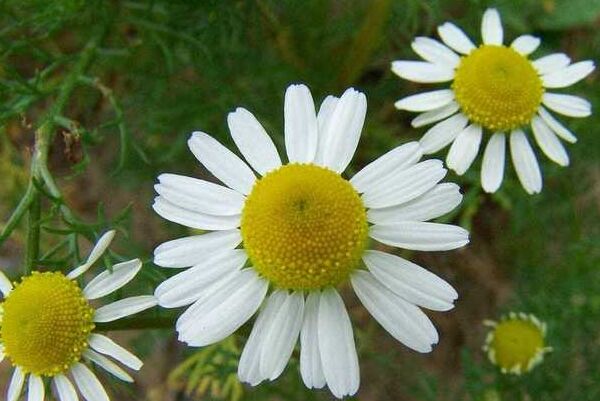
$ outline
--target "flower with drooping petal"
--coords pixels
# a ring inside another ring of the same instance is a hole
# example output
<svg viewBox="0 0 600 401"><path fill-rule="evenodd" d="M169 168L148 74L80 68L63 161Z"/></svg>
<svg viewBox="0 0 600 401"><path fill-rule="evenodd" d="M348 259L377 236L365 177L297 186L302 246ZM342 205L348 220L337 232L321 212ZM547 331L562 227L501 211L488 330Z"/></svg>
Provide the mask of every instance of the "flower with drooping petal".
<svg viewBox="0 0 600 401"><path fill-rule="evenodd" d="M238 107L227 119L232 138L246 162L204 132L194 132L187 143L195 157L224 185L175 174L161 174L153 209L165 219L193 228L211 232L169 241L155 248L155 264L169 268L188 268L161 283L155 292L161 306L169 308L189 306L175 324L180 340L192 346L206 346L230 336L262 307L241 355L238 372L240 379L253 385L280 377L300 337L300 371L307 388L328 387L336 397L355 394L359 386L359 369L351 322L337 288L348 281L371 314L392 336L418 352L429 352L438 340L438 332L420 307L441 311L450 310L458 294L449 284L416 264L392 254L372 249L371 239L390 246L423 251L451 250L468 244L468 231L454 225L425 222L453 210L463 199L457 184L439 183L447 173L439 160L420 161L422 154L416 141L397 147L370 164L348 180L342 176L357 148L366 113L366 95L350 88L340 97L327 96L317 115L311 93L305 85L291 85L284 94L285 146L289 162L285 165L264 128L248 110Z"/></svg>
<svg viewBox="0 0 600 401"><path fill-rule="evenodd" d="M0 330L0 360L7 359L15 368L8 388L7 401L18 400L27 381L27 401L43 401L45 394L44 378L50 380L60 401L78 401L77 390L88 401L104 401L109 399L104 388L94 373L85 364L94 363L121 380L133 383L131 376L113 361L118 362L134 370L139 370L143 364L137 357L105 336L94 332L95 323L113 321L139 312L156 305L156 298L152 295L126 298L95 309L89 302L101 298L119 289L132 280L142 267L141 261L136 259L116 264L110 269L99 274L82 289L75 280L87 271L102 255L114 237L114 231L109 231L100 238L92 250L86 262L66 275L60 272L43 272L35 271L14 284L0 271L0 290L5 298L0 305L2 310Z"/></svg>
<svg viewBox="0 0 600 401"><path fill-rule="evenodd" d="M513 164L523 188L530 194L542 192L542 179L539 165L525 130L529 126L538 145L549 159L562 166L569 165L569 157L560 139L575 143L576 137L546 109L571 117L588 117L591 113L591 104L586 100L576 96L547 91L572 85L588 76L595 68L593 61L583 61L571 64L570 58L562 53L551 54L534 60L528 58L539 47L540 39L529 35L523 35L515 39L510 46L503 45L503 30L499 14L496 9L489 9L484 13L481 29L483 44L477 48L461 29L449 22L440 25L437 31L443 43L426 37L417 37L412 44L413 50L426 61L393 61L391 70L404 79L422 83L439 83L452 81L451 87L410 96L399 100L395 105L398 109L421 113L412 122L414 128L437 123L425 133L420 142L425 154L434 153L451 144L446 161L447 165L459 175L464 174L476 158L485 132L491 134L484 151L481 172L481 185L486 192L493 193L501 186L504 174L507 134Z"/></svg>

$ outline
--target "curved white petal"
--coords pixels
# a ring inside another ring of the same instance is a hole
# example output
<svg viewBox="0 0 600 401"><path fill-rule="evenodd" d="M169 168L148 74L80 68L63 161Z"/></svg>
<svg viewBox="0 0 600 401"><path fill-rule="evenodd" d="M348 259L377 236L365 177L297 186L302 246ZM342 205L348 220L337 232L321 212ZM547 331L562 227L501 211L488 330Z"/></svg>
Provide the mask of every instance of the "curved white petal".
<svg viewBox="0 0 600 401"><path fill-rule="evenodd" d="M232 152L206 133L198 131L193 133L188 141L188 145L191 151L201 164L219 180L229 187L243 194L249 194L254 184L256 177L247 164Z"/></svg>
<svg viewBox="0 0 600 401"><path fill-rule="evenodd" d="M412 49L425 60L435 64L440 64L452 69L456 68L460 61L460 57L454 52L443 44L436 40L426 37L416 37L411 44Z"/></svg>
<svg viewBox="0 0 600 401"><path fill-rule="evenodd" d="M453 101L448 104L439 108L425 112L420 114L411 121L411 125L416 128L434 123L443 120L452 115L458 111L460 107L458 103Z"/></svg>
<svg viewBox="0 0 600 401"><path fill-rule="evenodd" d="M390 290L407 301L432 310L444 311L454 308L453 302L458 298L458 294L452 286L442 279L422 267L400 257L379 251L370 250L365 252L362 259L367 267L376 279Z"/></svg>
<svg viewBox="0 0 600 401"><path fill-rule="evenodd" d="M407 202L421 195L435 186L446 174L447 170L443 168L443 164L440 160L430 159L421 162L397 173L382 181L377 181L375 185L362 195L362 199L365 205L369 208L380 208L392 206Z"/></svg>
<svg viewBox="0 0 600 401"><path fill-rule="evenodd" d="M383 224L404 221L425 221L437 218L449 212L461 203L463 197L460 191L459 186L453 183L444 183L436 185L433 189L426 192L422 195L408 202L395 206L384 208L372 208L367 211L367 218L369 222L376 224Z"/></svg>
<svg viewBox="0 0 600 401"><path fill-rule="evenodd" d="M27 401L43 401L45 394L45 389L44 384L41 377L30 373L28 382Z"/></svg>
<svg viewBox="0 0 600 401"><path fill-rule="evenodd" d="M563 125L555 118L544 108L540 107L538 111L539 114L549 127L560 137L566 141L572 143L576 143L577 139L574 134Z"/></svg>
<svg viewBox="0 0 600 401"><path fill-rule="evenodd" d="M67 276L70 279L74 279L78 277L89 269L102 255L106 250L112 241L116 232L115 230L110 230L102 235L97 241L90 253L85 263L71 271Z"/></svg>
<svg viewBox="0 0 600 401"><path fill-rule="evenodd" d="M497 10L492 8L485 11L482 20L481 31L483 43L487 45L502 45L503 41L503 28L501 22L500 16Z"/></svg>
<svg viewBox="0 0 600 401"><path fill-rule="evenodd" d="M341 297L334 289L330 288L323 291L319 300L318 329L319 350L323 367L323 371L327 384L333 395L339 398L357 393L360 380L358 361L354 340L351 323Z"/></svg>
<svg viewBox="0 0 600 401"><path fill-rule="evenodd" d="M94 351L88 349L84 351L83 356L88 360L96 364L101 367L105 370L119 379L123 381L131 383L135 380L126 372L116 364L105 357L101 355Z"/></svg>
<svg viewBox="0 0 600 401"><path fill-rule="evenodd" d="M442 89L413 95L400 99L394 104L397 109L416 112L420 112L432 110L445 106L454 100L454 92L450 89Z"/></svg>
<svg viewBox="0 0 600 401"><path fill-rule="evenodd" d="M290 162L309 163L313 161L316 153L318 140L317 133L317 120L314 103L310 90L304 85L290 85L287 89L285 94L284 109L284 121L285 141L286 151Z"/></svg>
<svg viewBox="0 0 600 401"><path fill-rule="evenodd" d="M480 146L482 135L482 127L476 124L472 124L459 133L453 143L447 156L446 163L449 168L453 170L459 175L464 174L476 158Z"/></svg>
<svg viewBox="0 0 600 401"><path fill-rule="evenodd" d="M554 71L562 69L569 65L571 60L566 54L560 53L556 53L547 55L533 61L533 65L536 69L540 75L543 75L551 73Z"/></svg>
<svg viewBox="0 0 600 401"><path fill-rule="evenodd" d="M589 101L580 97L571 95L552 93L547 92L543 94L543 104L554 111L567 116L576 117L586 117L591 115L591 105Z"/></svg>
<svg viewBox="0 0 600 401"><path fill-rule="evenodd" d="M538 144L546 156L551 160L562 166L567 166L569 163L569 157L564 147L556 135L546 124L542 118L538 116L534 116L531 125L534 136Z"/></svg>
<svg viewBox="0 0 600 401"><path fill-rule="evenodd" d="M109 338L103 335L95 333L92 333L89 338L89 344L92 349L102 354L109 356L128 367L135 370L141 369L143 362L138 357Z"/></svg>
<svg viewBox="0 0 600 401"><path fill-rule="evenodd" d="M396 174L406 167L414 165L421 157L422 153L418 142L410 142L395 148L381 156L363 168L349 180L358 193L369 192L375 188L378 182L387 179Z"/></svg>
<svg viewBox="0 0 600 401"><path fill-rule="evenodd" d="M505 134L499 132L493 134L488 143L485 149L483 157L481 175L481 181L484 191L490 193L494 193L500 186L503 180L505 164L506 143Z"/></svg>
<svg viewBox="0 0 600 401"><path fill-rule="evenodd" d="M94 373L92 373L88 367L81 363L77 362L71 366L70 370L76 385L84 399L88 401L110 401L106 391Z"/></svg>
<svg viewBox="0 0 600 401"><path fill-rule="evenodd" d="M555 71L542 76L542 81L545 88L563 88L575 84L589 75L595 68L594 61L583 61L572 64L566 67Z"/></svg>
<svg viewBox="0 0 600 401"><path fill-rule="evenodd" d="M154 296L151 295L147 296L136 296L122 299L96 309L94 316L94 322L108 322L120 319L121 318L132 315L153 307L157 305L157 300Z"/></svg>
<svg viewBox="0 0 600 401"><path fill-rule="evenodd" d="M281 159L273 142L263 127L253 114L244 108L239 107L235 111L228 114L227 121L233 139L237 147L248 162L259 174L264 175L268 172L281 166Z"/></svg>
<svg viewBox="0 0 600 401"><path fill-rule="evenodd" d="M525 190L530 194L541 193L542 185L541 172L535 155L523 131L519 130L514 130L510 136L510 148L512 161L520 181Z"/></svg>
<svg viewBox="0 0 600 401"><path fill-rule="evenodd" d="M463 113L458 113L447 119L436 124L427 131L419 141L424 154L431 154L440 150L452 142L461 131L465 128L468 123L468 119Z"/></svg>
<svg viewBox="0 0 600 401"><path fill-rule="evenodd" d="M437 343L439 339L436 329L426 315L417 307L395 294L374 278L372 274L363 270L356 270L350 278L355 292L365 307L370 313L382 326L387 331L396 339L415 351L425 353L432 351L432 345Z"/></svg>
<svg viewBox="0 0 600 401"><path fill-rule="evenodd" d="M330 95L329 95L322 102L317 115L318 135L318 145L317 149L322 147L322 145L324 142L324 129L326 125L331 117L340 98Z"/></svg>
<svg viewBox="0 0 600 401"><path fill-rule="evenodd" d="M161 196L156 197L152 206L156 213L167 220L192 228L203 230L230 230L240 226L241 215L225 216L218 216L197 212L182 208L170 202Z"/></svg>
<svg viewBox="0 0 600 401"><path fill-rule="evenodd" d="M395 222L395 223L371 225L369 234L374 239L385 244L405 249L424 251L444 251L459 248L465 245L469 242L469 235L468 231L458 226L447 224L424 222Z"/></svg>
<svg viewBox="0 0 600 401"><path fill-rule="evenodd" d="M431 62L411 61L393 61L391 67L392 72L404 79L421 83L435 83L451 81L454 77L454 70L451 68L444 65L429 63Z"/></svg>
<svg viewBox="0 0 600 401"><path fill-rule="evenodd" d="M526 56L532 53L540 46L541 40L538 38L531 35L521 35L514 40L511 44L511 47L516 51L522 55Z"/></svg>
<svg viewBox="0 0 600 401"><path fill-rule="evenodd" d="M230 216L240 214L244 206L245 198L242 194L229 188L210 182L186 176L174 174L162 174L158 177L159 183L154 186L156 192L170 202L181 208L196 212L213 215L222 216Z"/></svg>
<svg viewBox="0 0 600 401"><path fill-rule="evenodd" d="M475 45L461 29L454 24L449 22L446 22L438 27L438 33L444 43L451 48L460 53L464 54L468 54L475 49Z"/></svg>
<svg viewBox="0 0 600 401"><path fill-rule="evenodd" d="M75 388L69 379L65 376L61 374L53 376L53 383L57 393L60 401L78 401L79 399Z"/></svg>
<svg viewBox="0 0 600 401"><path fill-rule="evenodd" d="M351 160L353 156L359 141L366 114L367 105L366 98L364 94L349 87L336 103L335 107L328 117L319 135L323 135L322 141L320 140L315 162L339 173L343 172Z"/></svg>
<svg viewBox="0 0 600 401"><path fill-rule="evenodd" d="M21 394L25 380L25 375L21 369L17 365L14 369L8 388L6 397L7 401L17 401Z"/></svg>
<svg viewBox="0 0 600 401"><path fill-rule="evenodd" d="M106 270L95 277L83 290L84 296L89 300L97 299L113 292L122 287L132 280L142 268L142 263L140 259L135 259L114 265L111 270Z"/></svg>
<svg viewBox="0 0 600 401"><path fill-rule="evenodd" d="M307 297L304 309L304 317L301 331L300 340L301 347L300 352L300 369L302 378L305 385L310 389L324 387L326 383L319 350L318 327L319 305L320 293L316 291L311 291Z"/></svg>
<svg viewBox="0 0 600 401"><path fill-rule="evenodd" d="M0 291L2 294L4 298L6 298L12 290L13 286L11 282L5 274L1 271L0 272Z"/></svg>

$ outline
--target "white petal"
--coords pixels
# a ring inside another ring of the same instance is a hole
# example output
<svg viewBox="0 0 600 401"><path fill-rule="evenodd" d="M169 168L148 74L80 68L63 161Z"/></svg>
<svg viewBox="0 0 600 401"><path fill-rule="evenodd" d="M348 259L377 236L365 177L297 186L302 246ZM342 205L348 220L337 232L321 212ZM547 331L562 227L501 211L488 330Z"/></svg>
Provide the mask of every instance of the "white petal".
<svg viewBox="0 0 600 401"><path fill-rule="evenodd" d="M447 156L446 162L448 167L453 170L459 175L464 174L474 161L477 155L481 141L482 135L482 127L473 123L458 134L451 147Z"/></svg>
<svg viewBox="0 0 600 401"><path fill-rule="evenodd" d="M591 115L591 104L587 100L577 96L563 94L551 93L547 92L543 94L543 104L554 111L567 116L576 117L586 117Z"/></svg>
<svg viewBox="0 0 600 401"><path fill-rule="evenodd" d="M576 143L577 139L570 130L569 130L563 125L555 118L544 108L540 107L538 111L539 114L549 127L560 137L566 141L572 143Z"/></svg>
<svg viewBox="0 0 600 401"><path fill-rule="evenodd" d="M120 319L121 318L132 315L153 307L157 305L157 299L151 295L149 296L136 296L122 299L96 309L94 316L94 322L108 322Z"/></svg>
<svg viewBox="0 0 600 401"><path fill-rule="evenodd" d="M357 147L364 122L367 108L366 98L364 94L349 87L336 103L335 108L332 112L319 135L323 135L323 139L320 140L315 161L318 164L329 168L339 173L343 172L351 160Z"/></svg>
<svg viewBox="0 0 600 401"><path fill-rule="evenodd" d="M459 110L459 106L457 102L453 101L448 104L437 109L432 110L420 114L411 121L411 125L416 128L431 124L443 120L457 112Z"/></svg>
<svg viewBox="0 0 600 401"><path fill-rule="evenodd" d="M490 193L494 193L500 186L503 180L505 164L506 142L504 133L494 133L490 139L485 149L483 157L481 175L481 181L484 191Z"/></svg>
<svg viewBox="0 0 600 401"><path fill-rule="evenodd" d="M235 249L233 250L225 250L208 257L203 261L193 267L175 275L162 282L155 290L155 296L157 297L159 305L166 308L173 308L191 304L200 298L207 287L222 277L227 274L241 269L247 260L247 255L245 251L241 249Z"/></svg>
<svg viewBox="0 0 600 401"><path fill-rule="evenodd" d="M454 70L451 68L443 65L426 62L416 61L393 61L391 68L392 71L401 78L415 82L424 83L433 83L446 82L454 79Z"/></svg>
<svg viewBox="0 0 600 401"><path fill-rule="evenodd" d="M438 41L427 37L416 37L411 46L414 51L425 60L435 64L440 64L452 69L459 65L460 57L450 49Z"/></svg>
<svg viewBox="0 0 600 401"><path fill-rule="evenodd" d="M475 49L475 45L473 43L462 30L452 23L446 22L438 27L438 33L444 43L451 48L460 53L464 54L468 54Z"/></svg>
<svg viewBox="0 0 600 401"><path fill-rule="evenodd" d="M540 169L534 153L523 131L519 130L514 130L510 136L510 147L513 164L522 185L529 194L539 193L542 188L542 182Z"/></svg>
<svg viewBox="0 0 600 401"><path fill-rule="evenodd" d="M427 317L419 308L396 295L377 280L369 273L363 270L356 270L351 277L352 285L358 297L369 312L382 326L387 331L396 339L415 351L425 353L432 351L432 345L438 342L438 335L436 329Z"/></svg>
<svg viewBox="0 0 600 401"><path fill-rule="evenodd" d="M329 95L322 102L317 115L318 131L318 148L321 148L325 138L324 133L324 129L329 120L333 114L339 98Z"/></svg>
<svg viewBox="0 0 600 401"><path fill-rule="evenodd" d="M399 100L395 104L396 109L418 112L433 110L445 106L454 100L454 92L450 89L442 89L409 96Z"/></svg>
<svg viewBox="0 0 600 401"><path fill-rule="evenodd" d="M549 159L562 166L567 166L569 163L569 157L565 149L556 135L546 124L542 118L538 116L534 116L531 123L534 136L539 146Z"/></svg>
<svg viewBox="0 0 600 401"><path fill-rule="evenodd" d="M275 380L283 371L291 355L299 335L302 322L304 303L303 293L299 292L294 292L288 295L287 291L277 291L272 294L267 303L272 299L277 305L277 311L267 323L263 335L260 359L260 372L261 376L270 380Z"/></svg>
<svg viewBox="0 0 600 401"><path fill-rule="evenodd" d="M221 340L234 332L254 314L262 302L267 292L268 282L258 276L254 269L241 270L227 286L217 293L213 293L210 298L202 299L202 303L195 304L191 307L194 313L186 316L193 319L193 323L186 325L185 320L178 322L179 339L191 346L205 346ZM181 315L180 320L185 316Z"/></svg>
<svg viewBox="0 0 600 401"><path fill-rule="evenodd" d="M521 35L514 40L511 44L511 47L516 51L522 55L526 56L534 52L539 46L541 42L539 38L529 35Z"/></svg>
<svg viewBox="0 0 600 401"><path fill-rule="evenodd" d="M569 65L571 60L566 54L560 53L555 53L540 58L534 61L533 60L533 65L537 70L539 74L543 75L548 74L554 71L562 69Z"/></svg>
<svg viewBox="0 0 600 401"><path fill-rule="evenodd" d="M386 153L367 165L351 178L350 182L359 193L369 192L375 187L377 182L387 179L396 174L403 169L414 164L420 159L422 155L420 147L417 142L411 142L397 147Z"/></svg>
<svg viewBox="0 0 600 401"><path fill-rule="evenodd" d="M360 380L358 361L352 330L351 323L341 297L335 290L330 288L323 291L319 300L318 329L319 350L323 366L323 371L327 384L333 395L339 398L357 393Z"/></svg>
<svg viewBox="0 0 600 401"><path fill-rule="evenodd" d="M594 61L582 61L570 65L566 67L542 76L543 85L547 88L563 88L572 85L588 76L595 68Z"/></svg>
<svg viewBox="0 0 600 401"><path fill-rule="evenodd" d="M310 389L324 387L326 383L319 350L318 335L318 322L320 293L316 291L310 291L306 301L304 311L304 316L300 340L301 344L300 355L300 366L301 374L304 384Z"/></svg>
<svg viewBox="0 0 600 401"><path fill-rule="evenodd" d="M482 35L483 43L487 45L502 45L503 41L503 28L501 22L500 16L497 10L492 8L493 9L487 9L484 14L482 20L481 31Z"/></svg>
<svg viewBox="0 0 600 401"><path fill-rule="evenodd" d="M45 394L45 389L44 384L42 380L39 376L33 374L29 374L28 386L27 401L43 401Z"/></svg>
<svg viewBox="0 0 600 401"><path fill-rule="evenodd" d="M411 200L419 196L435 186L445 176L447 171L443 168L443 164L440 160L429 159L401 171L385 180L378 181L374 187L362 195L363 203L369 208L380 208L397 205Z"/></svg>
<svg viewBox="0 0 600 401"><path fill-rule="evenodd" d="M7 401L17 401L21 394L23 387L25 379L25 375L18 366L14 368L12 377L8 387L7 395L6 397Z"/></svg>
<svg viewBox="0 0 600 401"><path fill-rule="evenodd" d="M11 282L5 274L1 271L0 272L0 291L4 297L5 298L7 297L12 290L13 286Z"/></svg>
<svg viewBox="0 0 600 401"><path fill-rule="evenodd" d="M317 136L317 121L314 103L310 90L304 85L290 85L285 92L284 113L285 144L289 162L309 163L313 161L316 153L318 137Z"/></svg>
<svg viewBox="0 0 600 401"><path fill-rule="evenodd" d="M72 366L70 371L81 395L88 401L110 401L106 391L96 376L84 365L78 362Z"/></svg>
<svg viewBox="0 0 600 401"><path fill-rule="evenodd" d="M241 107L230 113L227 118L229 128L233 139L242 154L248 162L259 174L264 175L268 172L281 166L281 160L273 142L263 127L251 112Z"/></svg>
<svg viewBox="0 0 600 401"><path fill-rule="evenodd" d="M79 399L75 388L69 379L65 376L61 374L53 376L53 382L59 397L60 401L78 401Z"/></svg>
<svg viewBox="0 0 600 401"><path fill-rule="evenodd" d="M458 185L451 183L443 183L437 185L432 189L426 192L422 195L408 202L395 206L384 208L369 209L367 212L368 221L375 224L382 224L403 221L425 221L437 218L449 212L461 203L463 197L461 193Z"/></svg>
<svg viewBox="0 0 600 401"><path fill-rule="evenodd" d="M102 255L108 247L113 239L116 232L115 230L110 230L102 235L97 241L84 264L76 268L70 272L67 276L70 279L74 279L78 277L89 269Z"/></svg>
<svg viewBox="0 0 600 401"><path fill-rule="evenodd" d="M220 216L228 216L240 214L243 208L245 200L244 196L238 192L226 187L206 181L190 177L173 174L161 174L158 178L160 184L154 186L156 192L170 202L180 207L191 211Z"/></svg>
<svg viewBox="0 0 600 401"><path fill-rule="evenodd" d="M127 284L129 282L135 277L142 267L142 263L140 259L135 259L114 265L111 270L106 270L95 277L83 290L84 296L89 300L97 299L113 292Z"/></svg>
<svg viewBox="0 0 600 401"><path fill-rule="evenodd" d="M385 244L405 249L425 251L444 251L459 248L465 245L469 242L469 235L468 231L458 226L446 224L423 222L397 222L395 223L376 225L370 227L370 236L374 239Z"/></svg>
<svg viewBox="0 0 600 401"><path fill-rule="evenodd" d="M114 376L123 381L132 383L134 381L132 377L126 372L113 362L107 358L91 350L88 349L84 351L83 356L88 360L95 363Z"/></svg>
<svg viewBox="0 0 600 401"><path fill-rule="evenodd" d="M438 123L429 129L423 136L419 142L424 154L431 154L440 150L452 142L456 137L466 126L468 122L468 118L462 113L458 113L447 119Z"/></svg>
<svg viewBox="0 0 600 401"><path fill-rule="evenodd" d="M188 145L191 151L194 155L205 167L209 171L219 180L229 187L243 194L249 194L256 179L256 177L249 167L241 159L228 149L222 145L215 139L203 132L194 132L188 141Z"/></svg>
<svg viewBox="0 0 600 401"><path fill-rule="evenodd" d="M376 279L390 290L407 301L432 310L444 311L454 308L453 302L458 298L458 294L452 286L434 274L415 264L400 257L378 251L366 251L362 258L366 266Z"/></svg>
<svg viewBox="0 0 600 401"><path fill-rule="evenodd" d="M240 226L241 215L225 216L217 216L188 210L180 207L170 202L161 196L156 197L152 206L156 213L167 220L192 228L203 230L230 230Z"/></svg>
<svg viewBox="0 0 600 401"><path fill-rule="evenodd" d="M4 360L6 355L5 356L5 351L4 347L0 342L0 362L2 362Z"/></svg>
<svg viewBox="0 0 600 401"><path fill-rule="evenodd" d="M91 348L100 353L109 356L130 368L136 370L140 370L143 364L139 358L132 353L105 336L100 334L92 333L89 338L89 344Z"/></svg>

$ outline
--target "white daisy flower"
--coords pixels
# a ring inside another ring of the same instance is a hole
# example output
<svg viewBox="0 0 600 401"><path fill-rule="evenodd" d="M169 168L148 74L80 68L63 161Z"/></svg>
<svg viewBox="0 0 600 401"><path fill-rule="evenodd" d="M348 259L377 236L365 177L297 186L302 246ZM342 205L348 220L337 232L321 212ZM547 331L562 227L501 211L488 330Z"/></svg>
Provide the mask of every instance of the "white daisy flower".
<svg viewBox="0 0 600 401"><path fill-rule="evenodd" d="M133 382L131 376L113 361L119 362L132 369L139 370L143 364L137 357L105 336L94 332L95 323L113 321L155 306L157 302L154 296L138 296L123 299L96 309L89 302L105 296L126 285L141 270L142 262L138 259L119 263L98 275L82 289L75 280L84 273L99 259L111 242L115 232L111 230L102 236L92 250L86 262L66 275L60 272L34 272L14 284L0 271L0 290L3 295L0 334L0 361L6 358L15 368L8 388L7 401L17 401L27 383L27 401L43 401L45 394L44 378L51 381L57 396L62 401L78 401L76 389L88 401L109 401L107 393L95 374L84 363L94 363L121 380Z"/></svg>
<svg viewBox="0 0 600 401"><path fill-rule="evenodd" d="M572 85L588 76L595 68L593 61L584 61L571 64L570 58L560 52L532 60L528 57L539 47L540 39L529 35L521 35L508 46L503 45L503 29L498 11L490 8L484 14L481 27L483 44L477 48L463 31L448 21L437 28L443 43L426 37L417 37L412 44L413 50L426 61L393 61L391 70L404 79L424 83L452 82L450 89L442 89L406 97L395 103L396 108L421 113L412 122L414 128L437 123L425 133L420 142L425 154L434 153L451 144L446 161L447 165L459 175L464 174L476 158L485 130L491 134L484 151L481 174L482 187L487 192L494 193L503 181L506 147L506 137L508 134L512 160L521 184L529 194L539 193L542 188L541 171L534 152L523 128L530 125L536 142L547 157L561 166L569 165L569 158L559 138L569 142L576 142L576 137L546 109L571 117L588 117L591 113L591 104L583 98L547 91Z"/></svg>
<svg viewBox="0 0 600 401"><path fill-rule="evenodd" d="M285 143L289 164L283 164L274 144L258 120L247 109L237 108L227 119L233 140L248 164L206 133L194 132L188 143L193 154L224 186L193 178L171 174L161 174L155 187L158 194L153 207L165 219L193 228L213 232L178 239L161 244L155 251L155 263L163 267L188 269L164 281L155 292L161 306L169 308L191 305L179 318L176 325L180 340L192 346L204 346L224 339L246 322L264 303L241 355L238 372L240 380L255 385L265 380L274 380L282 373L299 337L301 375L307 387L316 388L327 386L336 397L355 394L359 385L359 367L350 319L336 288L349 281L365 306L387 331L410 348L420 352L429 352L438 340L436 329L419 307L442 311L451 309L458 294L449 284L421 267L392 254L370 249L370 238L390 246L423 251L438 251L459 248L468 243L468 231L453 225L424 222L449 212L462 201L458 185L440 182L447 172L438 160L419 161L422 155L418 143L414 142L396 148L374 161L349 180L341 175L350 162L358 143L366 114L366 96L350 88L339 98L330 96L325 99L317 115L311 93L305 85L291 85L285 93Z"/></svg>

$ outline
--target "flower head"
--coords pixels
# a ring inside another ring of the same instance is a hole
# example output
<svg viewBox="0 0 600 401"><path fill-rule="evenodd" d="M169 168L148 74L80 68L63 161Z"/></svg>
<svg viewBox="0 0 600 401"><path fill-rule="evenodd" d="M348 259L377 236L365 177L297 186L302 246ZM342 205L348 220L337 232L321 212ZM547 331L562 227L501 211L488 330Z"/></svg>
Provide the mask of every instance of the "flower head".
<svg viewBox="0 0 600 401"><path fill-rule="evenodd" d="M253 385L279 377L300 337L300 371L305 384L310 388L328 387L336 397L354 394L359 387L359 368L350 319L336 288L349 282L365 306L389 333L414 350L427 353L438 340L437 330L419 307L443 311L451 309L458 294L449 284L421 267L397 256L372 249L371 239L390 246L424 251L456 249L468 243L468 233L458 226L425 222L449 212L461 202L462 197L456 184L440 183L446 172L439 160L419 161L422 155L419 145L414 142L395 148L370 164L348 180L342 174L350 162L358 143L366 112L366 98L362 93L350 88L340 98L328 96L317 114L310 90L305 85L292 85L286 90L284 110L287 164L283 164L274 144L258 120L247 110L240 108L229 114L227 121L234 141L246 162L204 132L193 132L188 144L193 154L223 185L181 175L161 174L155 187L159 195L153 206L157 213L168 220L190 227L212 232L166 242L156 248L154 262L162 267L187 269L164 281L155 292L161 306L169 308L190 305L175 324L181 340L192 346L203 346L217 342L229 336L261 309L241 355L238 371L240 379Z"/></svg>
<svg viewBox="0 0 600 401"><path fill-rule="evenodd" d="M28 400L40 400L44 398L44 377L51 380L61 401L77 399L75 387L67 376L71 375L84 398L108 400L108 396L97 378L83 362L93 362L125 382L134 380L106 355L133 369L139 370L143 364L138 358L103 335L94 333L95 323L112 321L141 311L156 305L155 296L142 296L127 298L96 309L91 305L90 301L103 297L122 287L135 277L142 265L139 258L117 264L97 276L82 289L75 280L84 273L98 260L109 245L114 235L114 231L109 231L100 238L85 263L66 275L60 272L34 272L13 284L0 271L0 289L4 297L0 330L0 353L3 359L8 359L15 369L8 390L7 400L12 401L18 400L26 379L28 382Z"/></svg>
<svg viewBox="0 0 600 401"><path fill-rule="evenodd" d="M584 61L571 64L570 58L560 52L532 60L528 57L539 47L540 39L529 35L520 36L508 46L503 45L503 30L498 11L489 8L484 14L481 27L483 43L477 48L461 29L448 21L437 28L443 43L426 37L417 37L412 44L414 51L426 61L393 61L391 70L404 79L424 83L452 82L450 88L409 96L396 102L396 108L421 113L411 122L414 127L437 123L424 134L420 142L425 154L434 153L452 143L446 159L448 167L460 175L464 174L475 160L485 131L491 134L484 151L481 174L482 187L487 192L495 192L501 185L504 173L507 134L509 135L510 151L515 169L524 189L531 194L540 192L542 188L541 172L534 152L527 138L525 127L530 126L536 142L549 159L562 166L569 165L569 158L559 138L569 142L576 142L576 137L545 108L570 117L585 117L591 115L591 106L588 101L577 96L555 93L546 90L567 87L581 80L595 69L593 61Z"/></svg>

